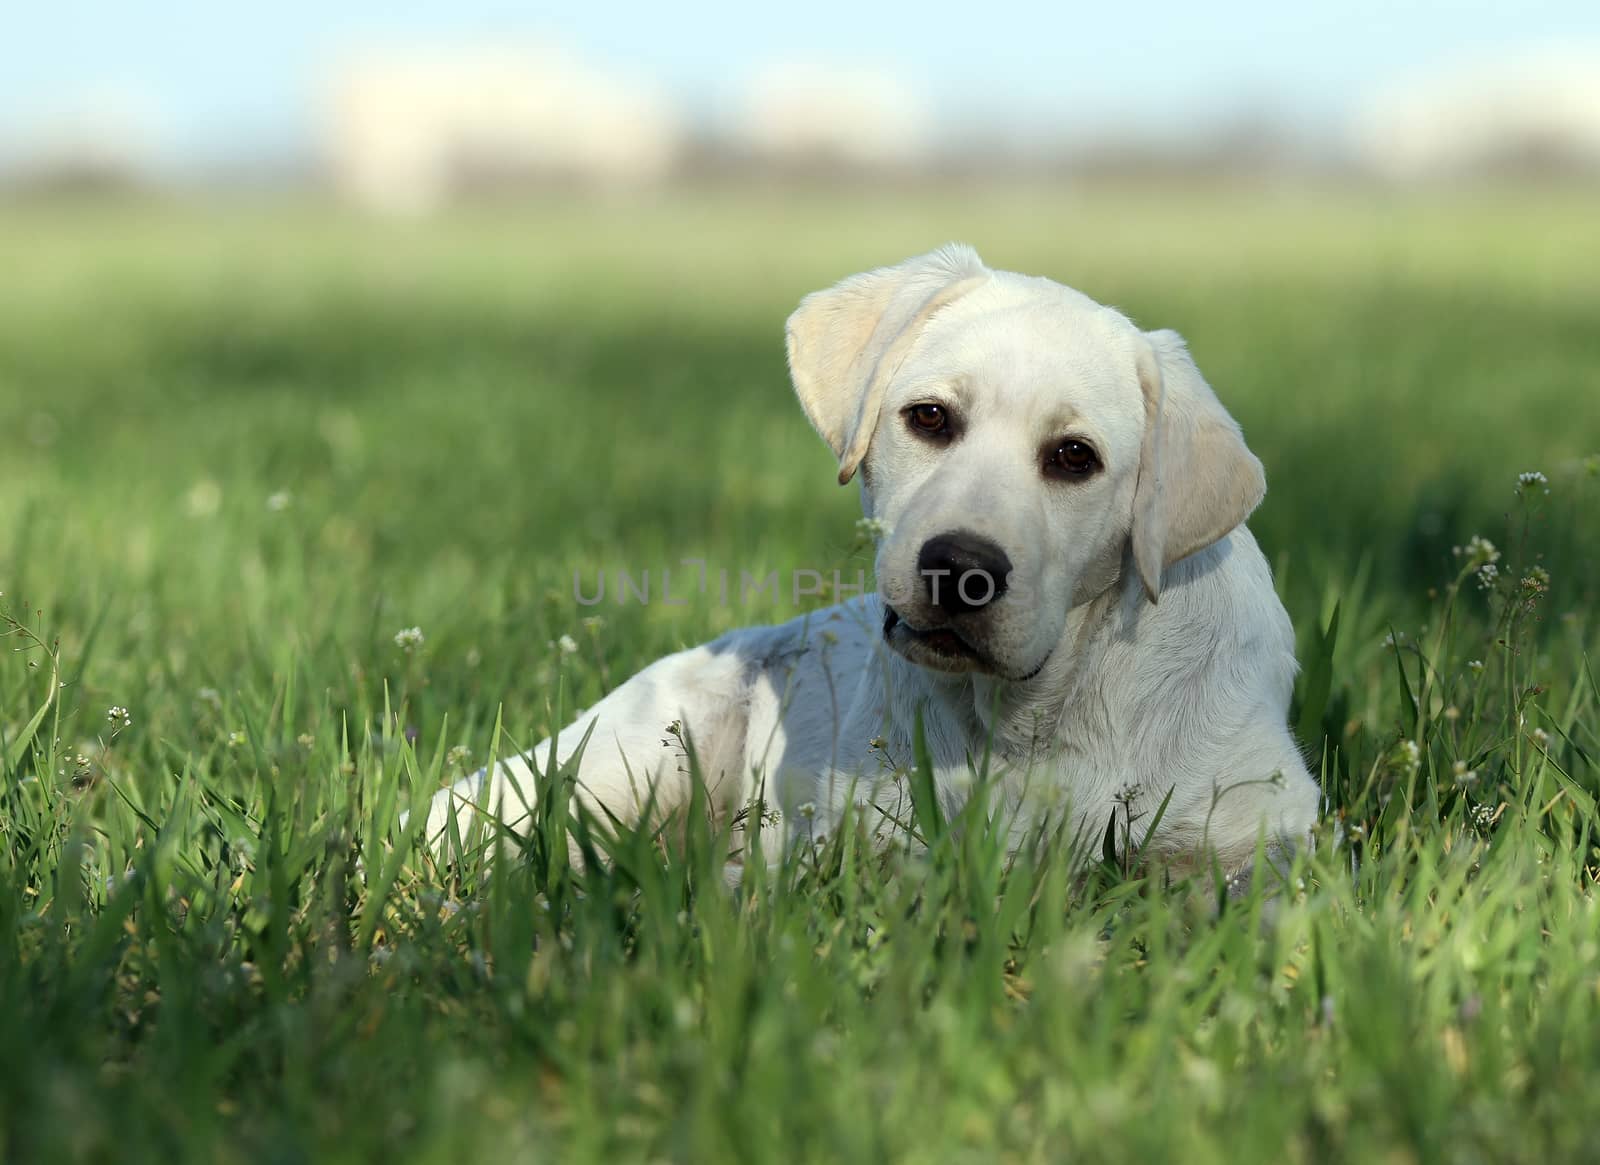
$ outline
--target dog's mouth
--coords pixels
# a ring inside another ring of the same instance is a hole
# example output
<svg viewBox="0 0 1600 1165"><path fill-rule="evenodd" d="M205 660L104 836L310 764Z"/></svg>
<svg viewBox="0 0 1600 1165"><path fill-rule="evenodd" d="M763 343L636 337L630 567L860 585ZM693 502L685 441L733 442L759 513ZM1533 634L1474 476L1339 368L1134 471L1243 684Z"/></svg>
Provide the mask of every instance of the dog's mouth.
<svg viewBox="0 0 1600 1165"><path fill-rule="evenodd" d="M989 658L954 629L946 626L922 630L905 621L893 607L886 605L883 632L885 640L898 649L910 648L915 662L926 663L944 670L996 670Z"/></svg>
<svg viewBox="0 0 1600 1165"><path fill-rule="evenodd" d="M954 672L979 671L1015 682L1025 682L1039 675L1049 658L1049 654L1036 666L1021 674L1010 674L983 651L971 643L955 629L945 626L923 630L914 627L903 619L894 608L885 604L883 635L885 641L913 662L940 670Z"/></svg>

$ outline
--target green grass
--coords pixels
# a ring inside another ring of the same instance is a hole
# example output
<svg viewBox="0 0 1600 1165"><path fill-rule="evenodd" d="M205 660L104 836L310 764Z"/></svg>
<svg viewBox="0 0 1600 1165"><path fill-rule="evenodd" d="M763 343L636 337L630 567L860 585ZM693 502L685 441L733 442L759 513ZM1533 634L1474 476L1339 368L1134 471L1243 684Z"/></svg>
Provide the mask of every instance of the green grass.
<svg viewBox="0 0 1600 1165"><path fill-rule="evenodd" d="M0 207L0 631L0 1118L0 1160L457 1161L482 1157L571 1161L1590 1160L1600 1095L1600 687L1600 478L1600 283L1600 220L1581 196L1081 195L1043 190L927 195L722 195L486 211L423 226L365 223L313 206ZM572 572L671 567L690 557L733 570L865 566L848 491L790 398L782 358L782 318L805 291L955 237L976 243L991 263L1058 277L1154 326L1178 327L1268 468L1269 499L1253 521L1299 631L1303 669L1294 715L1332 803L1324 844L1279 887L1224 906L1135 864L1079 863L1045 842L1008 863L976 805L961 829L924 814L927 853L873 855L846 830L828 850L724 892L716 836L699 824L680 847L624 835L581 875L563 861L569 823L553 809L520 861L431 869L397 827L398 812L462 770L527 744L659 653L796 610L788 598L580 608ZM1452 549L1479 533L1502 549L1492 589ZM1515 489L1523 470L1546 472L1551 492ZM407 654L393 635L413 625L426 643Z"/></svg>

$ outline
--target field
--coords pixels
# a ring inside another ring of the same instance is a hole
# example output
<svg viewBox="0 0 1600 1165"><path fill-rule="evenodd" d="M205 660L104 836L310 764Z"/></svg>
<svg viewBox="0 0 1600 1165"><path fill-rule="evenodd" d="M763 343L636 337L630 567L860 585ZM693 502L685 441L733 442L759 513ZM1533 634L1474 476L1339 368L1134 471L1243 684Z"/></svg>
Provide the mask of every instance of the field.
<svg viewBox="0 0 1600 1165"><path fill-rule="evenodd" d="M1038 190L931 193L722 193L482 209L426 224L376 224L311 204L0 204L0 1161L240 1161L1479 1161L1600 1159L1600 618L1600 221L1590 192L1418 194ZM682 845L590 837L610 858L576 874L563 859L573 822L553 810L520 860L433 867L417 854L397 814L450 778L528 743L662 652L824 601L785 593L723 603L687 588L683 558L735 572L865 567L854 502L786 386L781 323L802 293L955 237L977 244L990 264L1054 276L1155 326L1177 327L1266 466L1270 493L1254 520L1302 645L1295 722L1330 802L1326 834L1284 884L1223 905L1136 862L1076 862L1051 846L1008 860L976 805L964 822L918 818L927 850L873 855L852 834L728 893L713 831L693 822ZM684 604L578 604L572 578L671 568Z"/></svg>

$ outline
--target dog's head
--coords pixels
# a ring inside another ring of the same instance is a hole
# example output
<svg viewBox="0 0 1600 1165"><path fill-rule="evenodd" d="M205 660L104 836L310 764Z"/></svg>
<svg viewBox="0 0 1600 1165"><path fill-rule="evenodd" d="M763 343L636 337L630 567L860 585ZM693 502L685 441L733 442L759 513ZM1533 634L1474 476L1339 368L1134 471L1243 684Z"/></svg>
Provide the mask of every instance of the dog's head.
<svg viewBox="0 0 1600 1165"><path fill-rule="evenodd" d="M795 389L809 419L839 459L841 484L861 472L864 510L886 528L875 563L888 643L916 663L947 671L978 671L1019 680L1037 672L1058 647L1070 608L1102 594L1132 569L1152 602L1159 598L1164 568L1214 543L1246 519L1265 493L1261 467L1174 332L1142 333L1124 316L1052 281L987 269L972 249L953 245L896 266L865 273L807 297L787 322L788 358Z"/></svg>

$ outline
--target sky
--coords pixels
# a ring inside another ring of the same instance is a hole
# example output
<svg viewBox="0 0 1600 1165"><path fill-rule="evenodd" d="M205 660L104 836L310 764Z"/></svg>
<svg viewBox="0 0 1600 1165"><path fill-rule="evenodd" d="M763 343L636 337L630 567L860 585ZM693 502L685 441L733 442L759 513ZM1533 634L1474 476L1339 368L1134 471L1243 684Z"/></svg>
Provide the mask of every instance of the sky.
<svg viewBox="0 0 1600 1165"><path fill-rule="evenodd" d="M339 61L361 48L470 45L521 38L555 44L600 69L657 85L702 124L727 120L755 75L776 63L816 61L890 73L921 94L941 124L1043 138L1093 138L1112 128L1172 139L1256 110L1311 133L1334 133L1379 92L1430 71L1483 61L1524 49L1600 42L1600 0L1398 0L1183 2L1026 3L1019 0L971 0L964 4L873 5L857 0L611 3L509 3L487 0L424 4L395 0L284 0L253 6L186 0L0 0L0 143L22 141L85 110L115 112L167 162L181 165L302 156L314 148L318 91Z"/></svg>

